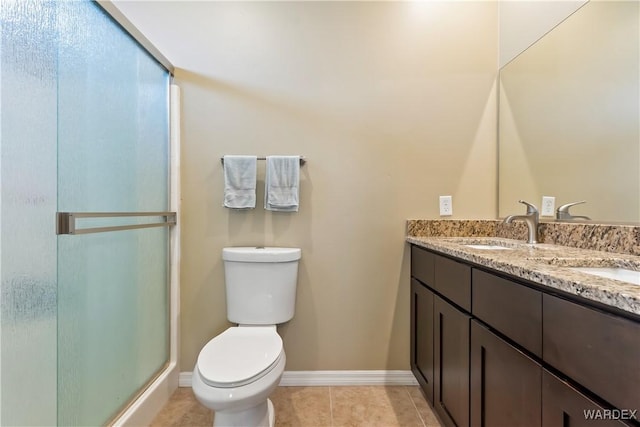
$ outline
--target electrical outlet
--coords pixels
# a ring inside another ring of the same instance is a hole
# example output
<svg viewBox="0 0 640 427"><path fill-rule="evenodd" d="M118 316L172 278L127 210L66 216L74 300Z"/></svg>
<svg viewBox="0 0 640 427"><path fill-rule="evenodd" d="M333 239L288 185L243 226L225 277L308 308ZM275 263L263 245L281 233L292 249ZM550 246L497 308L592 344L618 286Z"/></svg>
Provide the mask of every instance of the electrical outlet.
<svg viewBox="0 0 640 427"><path fill-rule="evenodd" d="M541 212L541 216L553 217L555 214L555 197L549 196L543 196L542 199Z"/></svg>
<svg viewBox="0 0 640 427"><path fill-rule="evenodd" d="M452 207L452 196L440 196L439 199L440 216L452 216L453 212Z"/></svg>

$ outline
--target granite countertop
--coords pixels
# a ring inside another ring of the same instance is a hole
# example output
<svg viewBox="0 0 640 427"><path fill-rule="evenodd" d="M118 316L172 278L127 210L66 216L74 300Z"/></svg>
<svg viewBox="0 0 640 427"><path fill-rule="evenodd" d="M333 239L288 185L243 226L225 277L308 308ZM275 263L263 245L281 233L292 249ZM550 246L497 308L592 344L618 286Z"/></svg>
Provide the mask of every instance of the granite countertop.
<svg viewBox="0 0 640 427"><path fill-rule="evenodd" d="M591 300L599 302L640 316L640 285L597 276L572 269L569 267L618 267L640 272L640 256L626 254L614 253L549 244L528 245L525 241L494 237L424 237L410 236L405 239L410 243L449 255L548 287L553 288ZM510 248L510 250L496 249L476 249L464 246L468 244L494 244Z"/></svg>

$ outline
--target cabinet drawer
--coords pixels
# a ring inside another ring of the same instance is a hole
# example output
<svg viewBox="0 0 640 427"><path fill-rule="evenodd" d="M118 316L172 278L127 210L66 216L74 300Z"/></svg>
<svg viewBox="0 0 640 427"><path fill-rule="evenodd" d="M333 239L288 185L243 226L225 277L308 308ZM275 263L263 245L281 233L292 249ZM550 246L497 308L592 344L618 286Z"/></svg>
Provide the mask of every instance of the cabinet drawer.
<svg viewBox="0 0 640 427"><path fill-rule="evenodd" d="M432 287L433 287L434 277L434 254L418 247L412 245L411 250L411 275L422 282Z"/></svg>
<svg viewBox="0 0 640 427"><path fill-rule="evenodd" d="M536 355L542 357L542 293L514 282L473 268L472 277L472 313L478 318Z"/></svg>
<svg viewBox="0 0 640 427"><path fill-rule="evenodd" d="M456 261L438 255L434 255L435 259L434 267L435 267L434 283L433 288L451 301L468 311L471 311L471 267Z"/></svg>
<svg viewBox="0 0 640 427"><path fill-rule="evenodd" d="M543 359L563 373L619 409L640 409L640 324L627 319L586 307L552 296L544 294L543 299Z"/></svg>

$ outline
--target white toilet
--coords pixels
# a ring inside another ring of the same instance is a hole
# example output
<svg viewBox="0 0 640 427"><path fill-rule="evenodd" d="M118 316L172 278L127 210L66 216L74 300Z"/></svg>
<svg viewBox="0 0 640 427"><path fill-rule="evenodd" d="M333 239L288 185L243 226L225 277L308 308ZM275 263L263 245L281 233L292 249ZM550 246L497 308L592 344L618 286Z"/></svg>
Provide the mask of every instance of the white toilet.
<svg viewBox="0 0 640 427"><path fill-rule="evenodd" d="M228 329L208 342L200 352L193 372L192 385L195 396L203 405L215 411L214 426L261 427L273 427L275 418L273 405L268 398L278 385L285 367L286 358L281 339L276 330L276 324L288 322L294 314L298 267L301 251L297 248L252 247L223 248L225 275L227 314L228 320L239 325Z"/></svg>

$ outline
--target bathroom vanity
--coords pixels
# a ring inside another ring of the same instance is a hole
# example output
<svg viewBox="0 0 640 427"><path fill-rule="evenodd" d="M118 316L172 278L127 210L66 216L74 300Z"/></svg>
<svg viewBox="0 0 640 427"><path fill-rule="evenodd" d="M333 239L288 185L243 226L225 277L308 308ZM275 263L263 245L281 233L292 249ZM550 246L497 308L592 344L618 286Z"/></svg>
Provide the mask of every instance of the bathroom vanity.
<svg viewBox="0 0 640 427"><path fill-rule="evenodd" d="M578 265L609 266L614 262L629 270L638 269L640 258L632 255L613 254L554 245L527 245L521 241L495 238L407 237L411 247L411 368L428 400L446 426L526 426L549 427L639 425L640 414L640 286L589 274L574 267Z"/></svg>

